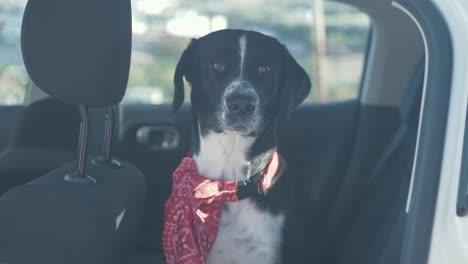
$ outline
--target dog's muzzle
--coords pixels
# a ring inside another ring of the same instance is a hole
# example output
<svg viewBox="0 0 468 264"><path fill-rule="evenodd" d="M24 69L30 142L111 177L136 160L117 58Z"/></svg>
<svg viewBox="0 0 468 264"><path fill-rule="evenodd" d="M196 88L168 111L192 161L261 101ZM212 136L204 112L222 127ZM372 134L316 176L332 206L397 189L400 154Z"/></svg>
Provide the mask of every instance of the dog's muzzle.
<svg viewBox="0 0 468 264"><path fill-rule="evenodd" d="M223 97L223 122L226 126L226 129L235 132L245 133L254 131L256 129L259 112L259 98L255 91L249 83L245 81L235 81L226 90L225 94Z"/></svg>

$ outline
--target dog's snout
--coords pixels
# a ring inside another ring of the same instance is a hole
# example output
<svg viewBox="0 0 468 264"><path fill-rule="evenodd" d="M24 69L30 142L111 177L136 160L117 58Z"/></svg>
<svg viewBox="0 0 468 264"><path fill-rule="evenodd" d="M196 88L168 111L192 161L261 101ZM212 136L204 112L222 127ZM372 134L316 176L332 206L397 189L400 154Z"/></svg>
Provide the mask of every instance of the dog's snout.
<svg viewBox="0 0 468 264"><path fill-rule="evenodd" d="M256 96L248 94L234 94L226 98L226 105L228 110L230 114L241 115L250 115L255 112L257 100Z"/></svg>

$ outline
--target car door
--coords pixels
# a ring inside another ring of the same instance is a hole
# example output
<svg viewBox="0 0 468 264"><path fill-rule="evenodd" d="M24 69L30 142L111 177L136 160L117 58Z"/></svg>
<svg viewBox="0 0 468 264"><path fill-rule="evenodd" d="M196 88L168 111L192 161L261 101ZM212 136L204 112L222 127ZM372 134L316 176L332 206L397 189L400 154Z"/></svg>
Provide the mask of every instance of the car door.
<svg viewBox="0 0 468 264"><path fill-rule="evenodd" d="M413 229L407 237L406 263L413 263L419 258L430 264L443 263L468 263L468 257L466 247L468 243L467 237L468 225L467 217L468 207L468 135L467 94L468 88L466 80L468 69L465 62L468 55L467 51L464 47L468 37L468 26L466 19L468 12L468 2L461 0L450 2L434 0L431 7L426 3L417 3L418 7L426 11L416 17L425 28L425 33L429 38L428 49L433 62L428 67L428 77L426 91L426 100L419 137L418 159L413 177L414 184L408 202L407 210L411 220L408 225Z"/></svg>

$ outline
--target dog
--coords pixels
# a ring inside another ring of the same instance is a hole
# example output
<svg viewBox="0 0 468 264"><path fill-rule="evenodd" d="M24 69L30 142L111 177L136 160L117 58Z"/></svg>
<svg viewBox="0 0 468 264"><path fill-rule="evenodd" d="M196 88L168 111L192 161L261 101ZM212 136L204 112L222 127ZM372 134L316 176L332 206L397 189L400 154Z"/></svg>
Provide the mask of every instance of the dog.
<svg viewBox="0 0 468 264"><path fill-rule="evenodd" d="M274 38L254 31L227 29L211 33L198 39L193 39L183 53L176 67L174 78L175 87L172 110L176 112L184 102L184 77L191 86L191 101L193 126L191 155L195 161L199 174L211 180L239 181L247 184L251 178L265 169L269 164L277 150L276 131L277 124L286 119L307 97L311 88L311 81L304 69L298 64L284 45ZM255 190L247 192L247 198L234 202L226 202L223 207L217 237L207 259L207 263L224 263L228 264L241 263L307 263L306 223L301 218L301 212L295 207L293 183L294 179L282 166L281 173L273 178L272 184L266 193Z"/></svg>

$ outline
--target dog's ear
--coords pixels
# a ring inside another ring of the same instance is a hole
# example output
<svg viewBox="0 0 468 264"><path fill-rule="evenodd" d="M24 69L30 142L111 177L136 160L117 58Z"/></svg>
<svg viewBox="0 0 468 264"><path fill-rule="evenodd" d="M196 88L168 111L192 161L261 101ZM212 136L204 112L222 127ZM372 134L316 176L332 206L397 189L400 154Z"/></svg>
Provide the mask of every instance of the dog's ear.
<svg viewBox="0 0 468 264"><path fill-rule="evenodd" d="M308 95L311 89L311 81L308 75L305 71L296 61L292 56L285 46L283 46L283 80L280 95L280 118L284 119L289 117L292 112L303 102Z"/></svg>
<svg viewBox="0 0 468 264"><path fill-rule="evenodd" d="M180 108L184 101L184 75L186 80L191 83L193 79L194 61L194 51L196 44L196 39L192 39L190 43L187 48L183 52L179 61L176 67L174 77L174 94L172 108L173 114Z"/></svg>

